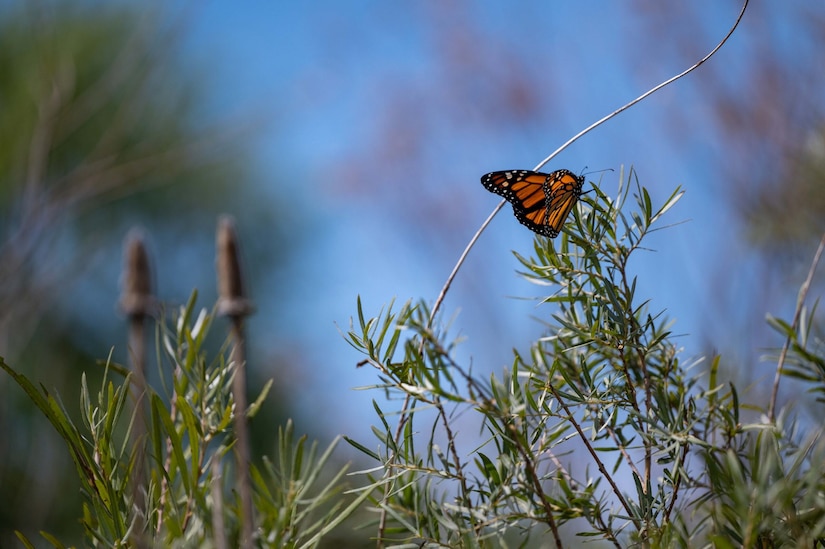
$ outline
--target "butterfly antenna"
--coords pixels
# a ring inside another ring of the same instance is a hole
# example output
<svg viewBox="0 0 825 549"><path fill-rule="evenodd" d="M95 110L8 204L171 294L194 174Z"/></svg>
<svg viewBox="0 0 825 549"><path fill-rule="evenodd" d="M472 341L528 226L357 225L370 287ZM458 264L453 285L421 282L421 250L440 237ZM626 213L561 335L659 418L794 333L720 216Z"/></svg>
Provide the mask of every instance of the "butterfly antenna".
<svg viewBox="0 0 825 549"><path fill-rule="evenodd" d="M601 173L609 171L612 172L615 170L611 168L600 169L602 170L596 170L589 172L586 171L587 167L585 166L584 170L581 175L586 176L595 173Z"/></svg>

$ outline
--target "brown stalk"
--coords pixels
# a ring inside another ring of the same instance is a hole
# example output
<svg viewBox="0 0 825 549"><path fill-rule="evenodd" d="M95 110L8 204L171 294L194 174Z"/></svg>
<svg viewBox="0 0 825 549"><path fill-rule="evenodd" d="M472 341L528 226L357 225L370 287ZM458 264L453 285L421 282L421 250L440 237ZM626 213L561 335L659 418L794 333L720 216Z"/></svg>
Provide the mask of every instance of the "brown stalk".
<svg viewBox="0 0 825 549"><path fill-rule="evenodd" d="M235 369L233 380L233 396L235 404L234 422L236 439L235 452L237 463L237 488L240 496L241 512L241 548L252 549L254 545L254 521L252 495L250 476L250 441L247 415L245 342L243 327L243 319L251 313L253 309L250 302L245 297L239 258L238 244L234 221L230 216L222 216L219 221L216 239L217 255L216 265L217 269L219 294L217 313L222 316L227 316L231 321L231 336L233 343L230 360Z"/></svg>
<svg viewBox="0 0 825 549"><path fill-rule="evenodd" d="M806 279L800 289L796 307L791 327L791 332L795 332L799 324L802 309L811 283L825 246L825 235L824 233L815 254ZM781 351L776 370L768 412L768 416L772 422L775 418L775 410L779 387L781 374L791 342L792 334L789 334L786 338Z"/></svg>
<svg viewBox="0 0 825 549"><path fill-rule="evenodd" d="M145 446L147 434L145 394L146 396L146 372L145 321L153 314L156 302L152 292L150 263L142 232L134 228L126 238L124 250L124 266L122 282L122 292L119 304L122 311L128 316L129 330L128 350L131 361L132 378L131 389L134 405L134 418L131 434L132 445L134 453L134 465L131 483L134 504L136 511L135 525L132 534L132 542L137 548L149 547L144 532L146 521L147 486Z"/></svg>

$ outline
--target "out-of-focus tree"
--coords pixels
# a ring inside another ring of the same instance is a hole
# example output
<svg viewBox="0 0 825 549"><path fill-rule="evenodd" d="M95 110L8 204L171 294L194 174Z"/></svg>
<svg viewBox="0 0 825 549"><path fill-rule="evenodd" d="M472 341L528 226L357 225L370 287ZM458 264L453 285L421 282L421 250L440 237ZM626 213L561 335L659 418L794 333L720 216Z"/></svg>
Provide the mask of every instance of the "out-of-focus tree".
<svg viewBox="0 0 825 549"><path fill-rule="evenodd" d="M239 147L227 147L226 129L193 127L193 83L176 76L168 52L174 48L173 33L159 31L152 18L100 6L81 11L46 5L4 12L0 51L0 103L4 109L0 129L0 204L2 211L0 262L0 350L12 356L21 349L56 292L67 288L67 271L82 269L90 247L99 243L113 223L129 209L138 208L155 217L175 212L176 222L183 224L199 213L196 208L226 196L225 177L238 174ZM185 201L171 202L173 195L144 192L175 183L174 197Z"/></svg>
<svg viewBox="0 0 825 549"><path fill-rule="evenodd" d="M239 122L211 121L203 117L206 81L196 67L184 66L178 47L185 30L186 17L170 25L171 18L145 9L137 12L120 3L21 2L3 6L0 15L0 329L0 354L18 369L45 383L50 392L76 395L81 370L94 374L94 360L104 358L108 348L124 338L112 341L115 295L89 295L77 290L77 282L117 276L121 241L131 223L147 223L164 234L153 234L155 241L175 239L180 247L199 242L211 248L216 213L242 207L250 220L259 214L242 188L249 175L243 149L252 133ZM13 528L29 533L43 528L67 540L78 526L79 488L67 472L71 464L49 429L5 377L0 382L0 475L4 504L0 506L0 547L14 545ZM269 231L266 252L251 254L258 259L279 253L277 231ZM210 265L188 265L190 273L205 272L209 282L214 280ZM200 282L180 271L181 286L190 288ZM120 347L118 358L125 361L127 353Z"/></svg>

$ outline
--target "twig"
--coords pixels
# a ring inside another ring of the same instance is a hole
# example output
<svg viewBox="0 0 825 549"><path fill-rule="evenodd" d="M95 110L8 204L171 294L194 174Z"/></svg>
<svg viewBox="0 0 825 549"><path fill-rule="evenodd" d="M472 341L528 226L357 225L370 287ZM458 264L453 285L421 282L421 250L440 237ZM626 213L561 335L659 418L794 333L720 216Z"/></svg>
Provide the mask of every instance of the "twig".
<svg viewBox="0 0 825 549"><path fill-rule="evenodd" d="M571 420L572 425L578 434L597 466L599 470L611 486L612 490L622 505L628 517L632 521L639 530L642 526L634 516L630 507L619 489L606 469L589 440L577 422L572 420L573 414L552 383L548 383L549 388L560 405Z"/></svg>
<svg viewBox="0 0 825 549"><path fill-rule="evenodd" d="M519 434L514 424L510 423L508 427L518 452L524 462L525 469L536 493L538 495L545 513L545 521L548 525L554 538L556 547L559 549L563 548L562 540L559 533L557 524L555 520L553 510L550 502L542 487L541 482L536 471L534 462L523 445L520 440Z"/></svg>
<svg viewBox="0 0 825 549"><path fill-rule="evenodd" d="M430 315L429 322L431 325L454 279L470 251L484 230L489 224L495 216L502 208L506 204L506 200L502 200L495 208L473 236L465 248L447 279L436 300Z"/></svg>
<svg viewBox="0 0 825 549"><path fill-rule="evenodd" d="M632 458L628 452L626 447L622 444L616 432L610 425L605 427L610 437L614 441L619 452L632 472L640 478L642 477Z"/></svg>
<svg viewBox="0 0 825 549"><path fill-rule="evenodd" d="M796 331L804 302L811 284L815 271L825 247L825 235L824 233L817 249L810 267L808 275L801 287L798 296L796 308L793 319L790 332L786 338L780 355L776 370L768 412L768 416L772 423L775 419L775 409L782 369L793 337L793 333Z"/></svg>
<svg viewBox="0 0 825 549"><path fill-rule="evenodd" d="M690 444L689 442L685 442L682 448L682 454L680 457L678 467L673 470L676 477L672 492L672 497L663 517L663 522L666 523L670 521L670 518L676 502L678 498L678 494L683 476L684 467Z"/></svg>
<svg viewBox="0 0 825 549"><path fill-rule="evenodd" d="M448 450L453 460L457 478L461 485L461 494L464 504L469 506L469 491L455 442L456 438L452 430L444 407L438 395L434 395L431 403L436 409L443 425L448 444ZM386 482L384 491L377 532L377 547L381 549L383 545L384 533L386 529L387 522L386 503L393 490L394 482ZM399 446L404 426L409 418L409 409L413 396L407 391L401 408L400 415L393 438L396 447ZM397 467L397 452L391 452L385 465L385 478L389 478L392 474L393 468ZM428 332L421 335L421 342L418 349L418 354L423 358L423 352L426 338L437 343L437 339ZM433 320L431 315L425 330L430 330ZM443 349L437 350L447 357L447 352ZM470 520L476 520L470 515Z"/></svg>
<svg viewBox="0 0 825 549"><path fill-rule="evenodd" d="M541 162L534 170L538 170L558 154L574 142L600 125L604 123L656 92L693 71L704 63L718 51L730 37L738 26L748 6L749 0L745 0L738 16L730 30L722 40L705 56L691 67L663 82L606 116L589 126L574 136Z"/></svg>
<svg viewBox="0 0 825 549"><path fill-rule="evenodd" d="M596 522L598 527L605 533L605 537L618 549L622 547L616 538L611 527L605 523L600 513L595 513L588 516L587 518ZM557 456L550 451L546 452L560 475L563 476L572 489L577 490L581 489L579 484L570 474L559 460Z"/></svg>

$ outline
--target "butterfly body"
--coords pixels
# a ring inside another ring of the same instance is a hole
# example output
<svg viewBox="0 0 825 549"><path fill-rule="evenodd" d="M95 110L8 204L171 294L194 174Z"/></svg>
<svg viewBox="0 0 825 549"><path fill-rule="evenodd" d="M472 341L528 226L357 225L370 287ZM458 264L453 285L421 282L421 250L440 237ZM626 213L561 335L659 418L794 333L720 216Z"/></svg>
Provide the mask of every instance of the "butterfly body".
<svg viewBox="0 0 825 549"><path fill-rule="evenodd" d="M482 176L481 181L485 188L503 197L512 204L515 216L519 222L537 233L554 239L560 232L565 220L582 193L584 177L576 175L568 170L562 169L548 174L525 170L513 170L492 172Z"/></svg>

